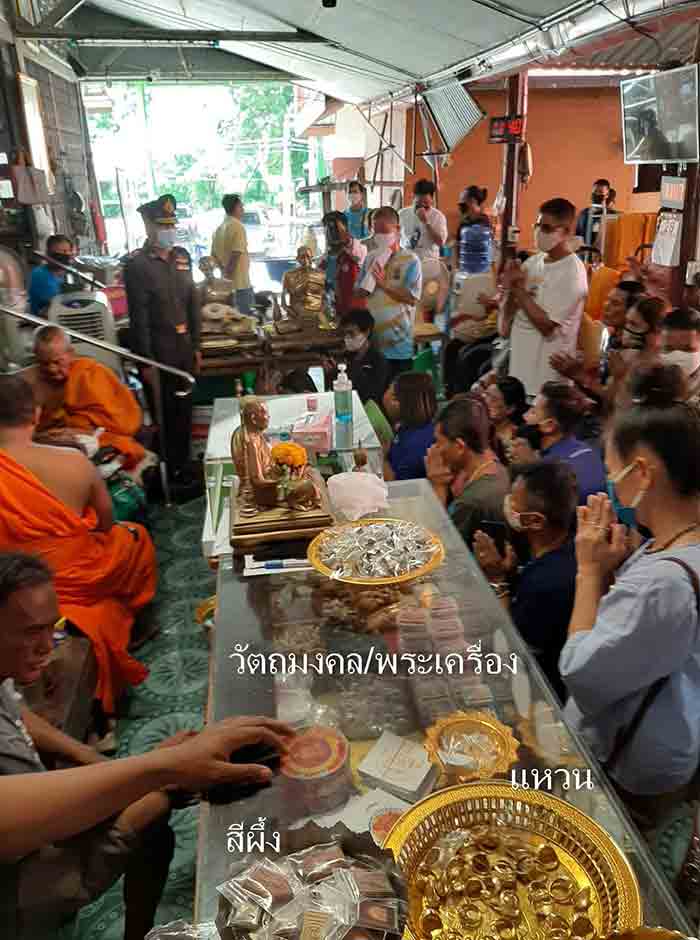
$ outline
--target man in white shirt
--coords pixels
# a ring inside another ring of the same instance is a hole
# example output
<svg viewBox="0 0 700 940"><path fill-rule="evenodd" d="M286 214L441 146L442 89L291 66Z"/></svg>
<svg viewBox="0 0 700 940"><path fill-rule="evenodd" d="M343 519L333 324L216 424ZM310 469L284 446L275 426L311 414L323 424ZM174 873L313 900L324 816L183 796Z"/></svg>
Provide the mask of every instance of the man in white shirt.
<svg viewBox="0 0 700 940"><path fill-rule="evenodd" d="M381 351L387 361L390 381L401 372L410 370L414 351L413 335L416 305L422 294L422 274L420 261L414 252L401 248L399 234L400 230L398 213L391 207L386 206L377 210L374 216L374 237L379 247L368 253L356 282L356 292L359 298L366 299L368 308L374 319L373 343Z"/></svg>
<svg viewBox="0 0 700 940"><path fill-rule="evenodd" d="M432 181L425 179L416 181L414 188L414 205L401 210L399 214L401 226L401 246L415 252L421 260L440 257L440 248L446 244L448 236L447 221L445 215L434 207L435 186Z"/></svg>
<svg viewBox="0 0 700 940"><path fill-rule="evenodd" d="M519 379L524 385L528 396L536 396L544 383L559 377L549 362L553 353L574 355L588 287L585 266L572 250L569 244L574 232L576 209L568 200L556 198L542 204L536 229L537 253L523 264L511 260L504 271L503 284L508 292L501 320L501 335L510 338L510 357L509 374Z"/></svg>

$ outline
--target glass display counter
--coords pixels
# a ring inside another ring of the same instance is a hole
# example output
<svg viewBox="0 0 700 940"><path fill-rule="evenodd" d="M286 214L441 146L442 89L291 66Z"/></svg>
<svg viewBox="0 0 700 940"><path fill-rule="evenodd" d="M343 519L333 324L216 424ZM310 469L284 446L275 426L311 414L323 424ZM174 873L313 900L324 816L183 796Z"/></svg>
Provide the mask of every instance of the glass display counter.
<svg viewBox="0 0 700 940"><path fill-rule="evenodd" d="M349 741L354 789L345 805L311 819L322 826L351 817L356 830L370 828L371 805L354 794L363 790L357 769L384 730L423 743L426 731L446 714L475 709L504 725L515 739L511 765L500 777L514 785L541 786L587 813L605 829L626 855L639 881L645 923L679 930L687 936L695 933L688 917L586 746L565 727L555 696L426 480L390 483L390 506L381 515L419 522L441 538L447 551L444 564L428 577L399 589L392 587L384 599L395 611L434 606L436 599L449 597L463 627L466 668L463 672L407 672L400 653L405 647L405 627L386 631L387 620L373 633L369 617L343 607L342 598L333 597L334 583L312 571L288 571L250 579L236 573L227 558L220 563L215 644L211 662L209 720L250 713L273 716L290 721L335 724ZM213 919L217 905L217 888L239 856L228 837L230 825L242 823L244 830L264 817L267 833L296 828L309 819L307 809L286 790L283 775L275 775L271 786L228 806L202 803L196 897L196 919ZM242 667L256 651L289 653L322 650L336 666L302 679ZM365 666L358 675L336 668L342 657L349 663L351 653L359 653ZM447 783L443 775L432 784L435 789ZM392 799L397 812L403 804Z"/></svg>
<svg viewBox="0 0 700 940"><path fill-rule="evenodd" d="M351 470L353 466L353 451L360 446L367 452L370 471L383 476L383 450L357 393L353 390L353 421L344 425L335 421L333 392L311 393L262 397L269 407L270 423L266 436L272 444L290 439L294 423L312 411L321 418L329 416L331 420L331 445L329 449L316 452L309 449L310 462L325 475ZM207 509L202 537L203 554L207 557L230 552L228 506L232 486L235 486L235 475L230 450L232 434L240 424L239 398L222 398L215 401L204 460L207 495Z"/></svg>

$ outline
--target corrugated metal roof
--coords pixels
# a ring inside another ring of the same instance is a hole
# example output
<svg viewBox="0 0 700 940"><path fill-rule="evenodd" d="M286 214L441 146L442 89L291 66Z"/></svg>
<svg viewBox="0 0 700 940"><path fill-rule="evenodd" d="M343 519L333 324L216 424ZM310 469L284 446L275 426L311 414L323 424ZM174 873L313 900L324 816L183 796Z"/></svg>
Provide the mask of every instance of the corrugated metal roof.
<svg viewBox="0 0 700 940"><path fill-rule="evenodd" d="M700 22L700 15L697 11L683 14L672 14L645 23L641 28L646 35L623 25L618 33L607 38L605 42L592 43L589 47L583 46L557 60L556 67L573 67L624 69L654 69L672 61L687 62L692 55L696 35L695 24Z"/></svg>
<svg viewBox="0 0 700 940"><path fill-rule="evenodd" d="M478 54L481 50L512 39L550 15L570 6L569 0L429 0L338 0L336 8L326 9L319 0L222 0L92 0L95 6L106 11L154 27L177 29L187 28L276 30L293 27L317 34L338 45L251 43L222 43L222 48L301 77L333 97L359 102L402 88L442 68Z"/></svg>

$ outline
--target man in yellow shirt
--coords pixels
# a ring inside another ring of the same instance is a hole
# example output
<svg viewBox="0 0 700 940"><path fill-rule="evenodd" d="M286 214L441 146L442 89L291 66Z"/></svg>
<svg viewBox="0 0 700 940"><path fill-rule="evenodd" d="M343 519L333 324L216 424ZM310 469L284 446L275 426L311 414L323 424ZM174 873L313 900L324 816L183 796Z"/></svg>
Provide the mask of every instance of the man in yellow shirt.
<svg viewBox="0 0 700 940"><path fill-rule="evenodd" d="M233 282L236 306L241 313L248 315L253 312L254 300L254 293L251 287L249 273L249 259L246 229L240 220L244 212L244 207L241 197L235 194L228 194L223 197L222 205L227 216L214 234L211 253L221 268L223 276Z"/></svg>

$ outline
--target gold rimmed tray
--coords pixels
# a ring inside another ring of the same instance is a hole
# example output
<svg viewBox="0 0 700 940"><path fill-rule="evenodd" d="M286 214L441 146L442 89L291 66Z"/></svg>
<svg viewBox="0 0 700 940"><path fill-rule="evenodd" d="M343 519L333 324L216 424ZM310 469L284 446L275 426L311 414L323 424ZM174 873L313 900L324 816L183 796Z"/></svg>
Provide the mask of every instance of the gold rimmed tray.
<svg viewBox="0 0 700 940"><path fill-rule="evenodd" d="M480 779L489 779L506 772L517 760L518 743L509 728L488 712L475 710L457 712L440 719L427 731L425 745L431 761L442 769L452 782L464 783Z"/></svg>
<svg viewBox="0 0 700 940"><path fill-rule="evenodd" d="M407 933L413 939L431 937L421 929L425 888L418 870L439 839L458 830L467 830L471 837L479 831L496 831L500 839L520 840L531 853L546 845L554 849L558 862L557 877L565 876L573 882L576 894L589 889L591 902L585 913L598 937L639 927L642 921L641 897L636 877L622 852L601 826L573 805L542 791L514 791L510 784L501 780L453 786L425 798L406 811L389 832L383 847L392 851L407 881L409 898L409 918ZM518 879L517 890L523 914L514 934L520 940L542 940L546 933L530 904L527 886ZM492 936L497 940L510 940L506 931L496 929L497 916L487 912L478 928L460 930L462 940ZM553 913L563 918L570 911L570 923L575 916L572 908L556 903ZM466 851L465 864L471 864L471 848ZM500 854L496 850L488 855L492 863ZM567 937L579 940L569 929Z"/></svg>
<svg viewBox="0 0 700 940"><path fill-rule="evenodd" d="M444 545L439 537L428 530L423 529L430 542L435 548L432 556L426 564L398 576L377 578L335 577L335 579L343 583L370 586L388 585L408 582L426 575L435 570L444 561L445 555ZM334 571L321 561L321 549L328 539L336 538L339 532L352 528L390 524L405 524L405 520L389 518L372 518L337 525L327 529L316 537L309 546L307 556L310 564L318 571L329 578L334 578Z"/></svg>

